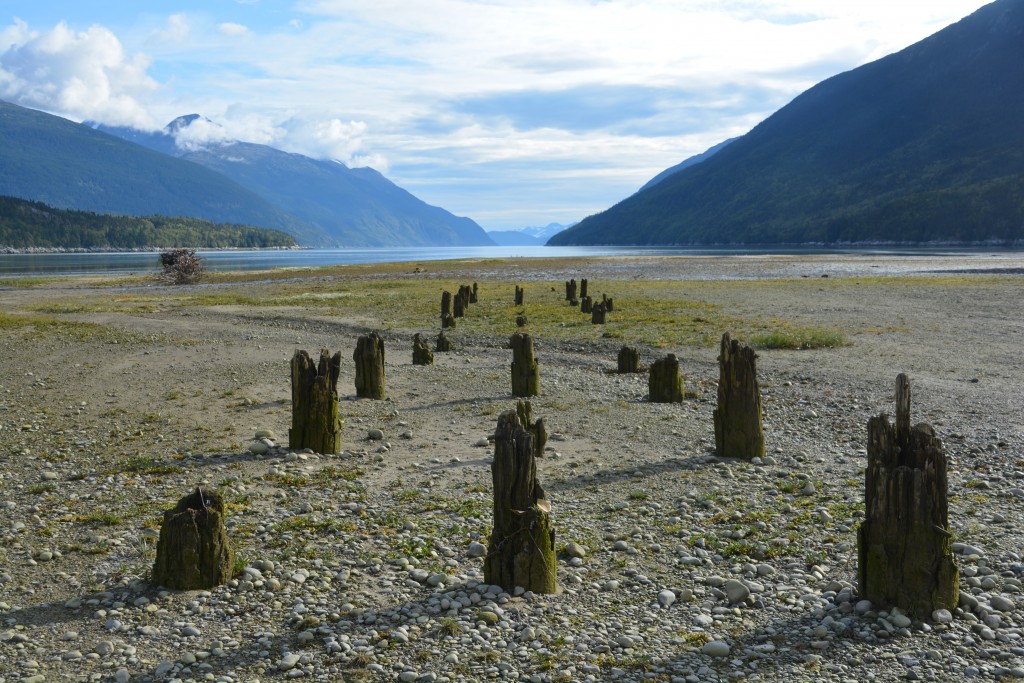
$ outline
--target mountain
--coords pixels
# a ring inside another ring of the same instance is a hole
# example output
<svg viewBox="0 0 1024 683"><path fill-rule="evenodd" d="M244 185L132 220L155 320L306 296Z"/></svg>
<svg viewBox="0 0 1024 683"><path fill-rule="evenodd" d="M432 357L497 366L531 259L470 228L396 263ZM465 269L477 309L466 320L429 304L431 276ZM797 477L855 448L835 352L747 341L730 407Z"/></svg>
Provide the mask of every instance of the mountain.
<svg viewBox="0 0 1024 683"><path fill-rule="evenodd" d="M200 147L176 145L174 136L192 124L199 116L192 115L177 118L159 133L143 133L132 129L99 127L105 131L157 151L178 157L217 172L264 198L280 209L300 219L316 232L319 241L336 245L367 247L394 246L484 246L494 244L481 227L469 218L455 216L442 208L429 205L393 183L376 171L368 168L350 168L339 162L318 160L298 154L289 153L264 145L241 142L209 143Z"/></svg>
<svg viewBox="0 0 1024 683"><path fill-rule="evenodd" d="M640 192L657 184L677 172L707 160L726 146L739 138L735 137L728 139L713 146L704 152L690 157L680 163L666 169L655 176L640 188Z"/></svg>
<svg viewBox="0 0 1024 683"><path fill-rule="evenodd" d="M59 117L0 101L0 194L44 203L56 208L129 215L156 215L192 217L225 223L234 223L281 230L302 239L307 227L300 220L220 174L188 161L167 156Z"/></svg>
<svg viewBox="0 0 1024 683"><path fill-rule="evenodd" d="M262 248L295 246L294 238L284 232L248 226L215 223L201 219L157 216L140 217L57 209L42 203L0 195L0 248L27 249L135 249L179 247L204 248Z"/></svg>
<svg viewBox="0 0 1024 683"><path fill-rule="evenodd" d="M494 231L488 231L489 237L500 246L543 246L554 235L568 227L558 223L551 223L543 227L528 227L516 230Z"/></svg>
<svg viewBox="0 0 1024 683"><path fill-rule="evenodd" d="M972 243L1024 239L1024 0L997 0L964 19L899 52L827 80L809 89L749 132L706 161L676 173L551 239L550 244L745 244L891 242L917 243L938 241Z"/></svg>

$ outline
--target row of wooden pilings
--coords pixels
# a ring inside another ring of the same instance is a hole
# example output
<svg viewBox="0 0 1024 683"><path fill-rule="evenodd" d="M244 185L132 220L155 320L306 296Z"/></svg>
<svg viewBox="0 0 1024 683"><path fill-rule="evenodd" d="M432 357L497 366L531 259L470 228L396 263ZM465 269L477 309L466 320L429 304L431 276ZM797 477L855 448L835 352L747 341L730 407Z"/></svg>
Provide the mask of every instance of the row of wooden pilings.
<svg viewBox="0 0 1024 683"><path fill-rule="evenodd" d="M928 617L934 609L954 609L958 598L958 571L952 556L948 514L945 454L930 425L910 426L910 382L904 374L896 379L896 424L883 413L868 422L868 462L865 478L865 519L858 531L858 585L860 596L880 605L898 606L919 617ZM543 419L533 420L531 403L519 401L516 408L499 416L495 437L495 456L491 466L494 495L494 524L484 562L485 580L510 590L518 586L541 594L556 591L555 535L551 503L537 478L537 459L542 456L547 436ZM186 589L211 587L229 580L233 554L224 529L224 505L217 493L199 488L164 515L153 573L154 582L171 588ZM712 414L717 455L750 460L766 452L755 351L726 332L720 344L717 405ZM337 390L342 354L323 350L316 364L305 351L296 351L291 364L293 411L288 447L326 453L339 452L342 426ZM357 396L378 399L385 398L384 343L376 332L359 337L354 354ZM512 396L529 397L540 394L540 370L530 335L518 332L510 338ZM649 371L649 401L678 402L684 399L683 381L677 358L671 354L653 362ZM637 349L624 346L618 356L618 372L644 372ZM414 363L426 364L433 359L429 348L417 333L413 348ZM461 287L455 301L475 302L477 287ZM517 302L521 303L522 290L517 287ZM443 329L436 345L441 350Z"/></svg>

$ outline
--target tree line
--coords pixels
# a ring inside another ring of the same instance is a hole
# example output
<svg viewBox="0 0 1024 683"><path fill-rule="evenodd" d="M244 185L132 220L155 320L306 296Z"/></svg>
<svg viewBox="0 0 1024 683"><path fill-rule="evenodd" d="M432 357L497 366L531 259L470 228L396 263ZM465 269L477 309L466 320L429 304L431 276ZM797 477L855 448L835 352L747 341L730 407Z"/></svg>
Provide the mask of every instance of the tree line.
<svg viewBox="0 0 1024 683"><path fill-rule="evenodd" d="M42 203L0 195L0 247L17 249L38 248L94 249L111 248L135 249L146 248L263 248L296 246L292 236L280 231L246 225L218 223L196 218L160 216L125 216L55 208Z"/></svg>

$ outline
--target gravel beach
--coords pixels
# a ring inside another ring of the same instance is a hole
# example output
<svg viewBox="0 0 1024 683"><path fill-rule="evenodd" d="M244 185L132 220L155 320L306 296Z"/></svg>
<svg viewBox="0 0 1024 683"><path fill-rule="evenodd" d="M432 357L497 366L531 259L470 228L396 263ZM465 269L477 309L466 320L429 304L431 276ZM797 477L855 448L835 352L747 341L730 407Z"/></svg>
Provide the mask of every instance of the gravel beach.
<svg viewBox="0 0 1024 683"><path fill-rule="evenodd" d="M787 681L1006 680L1024 673L1024 253L608 258L424 263L385 273L331 274L295 272L291 287L314 281L344 294L345 282L390 278L443 284L478 280L482 307L512 296L511 282L532 283L531 295L558 298L567 279L588 277L593 291L615 294L617 282L673 282L688 299L738 316L834 327L847 332L849 345L811 350L757 349L768 454L751 462L715 458L712 414L716 401L718 339L675 347L641 346L644 363L674 352L686 377L687 398L677 405L649 403L646 375L614 375L618 338L613 311L605 335L535 337L543 389L531 405L552 434L537 474L553 507L560 592L544 596L485 584L482 564L491 523L491 440L499 414L516 406L510 393L508 333L475 326L473 308L451 335L456 348L425 367L411 364L412 333L434 331L304 304L268 307L246 300L249 280L179 288L68 277L0 293L0 682L126 681ZM893 408L893 386L899 371L912 379L912 420L932 424L948 455L951 530L962 584L958 608L920 620L858 596L856 532L863 515L867 420ZM236 578L209 591L172 591L149 583L161 515L197 486L219 490L228 503L227 528L237 556ZM297 349L342 351L341 408L345 421L342 453L324 455L287 449L291 410L288 360ZM357 335L384 327L388 400L356 400L351 355ZM198 297L190 304L161 300L183 291ZM238 296L204 304L210 294Z"/></svg>

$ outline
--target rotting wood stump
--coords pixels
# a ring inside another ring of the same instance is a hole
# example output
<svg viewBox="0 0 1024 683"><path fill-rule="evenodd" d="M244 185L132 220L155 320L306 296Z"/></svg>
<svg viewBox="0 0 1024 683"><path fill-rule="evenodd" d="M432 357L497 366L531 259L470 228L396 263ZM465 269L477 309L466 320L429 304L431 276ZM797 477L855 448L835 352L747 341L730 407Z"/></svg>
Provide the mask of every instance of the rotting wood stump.
<svg viewBox="0 0 1024 683"><path fill-rule="evenodd" d="M649 401L657 403L675 403L683 401L684 385L683 379L680 373L678 360L674 354L668 354L667 356L652 363L649 372Z"/></svg>
<svg viewBox="0 0 1024 683"><path fill-rule="evenodd" d="M614 309L613 298L609 297L602 293L602 302L607 312L612 312Z"/></svg>
<svg viewBox="0 0 1024 683"><path fill-rule="evenodd" d="M442 292L441 301L441 325L442 329L456 326L451 312L452 308L452 296L450 292L446 290Z"/></svg>
<svg viewBox="0 0 1024 683"><path fill-rule="evenodd" d="M607 310L603 302L599 302L593 305L591 313L591 320L592 324L605 324L607 319Z"/></svg>
<svg viewBox="0 0 1024 683"><path fill-rule="evenodd" d="M592 313L593 307L593 302L590 296L582 296L580 300L580 308L581 312L587 314Z"/></svg>
<svg viewBox="0 0 1024 683"><path fill-rule="evenodd" d="M177 590L207 589L227 583L232 577L234 557L224 525L225 508L223 500L217 493L198 488L194 492L182 498L173 509L165 512L160 532L152 574L153 584Z"/></svg>
<svg viewBox="0 0 1024 683"><path fill-rule="evenodd" d="M357 397L384 400L386 395L385 360L385 353L383 341L379 334L375 331L359 337L353 355L355 363L355 384Z"/></svg>
<svg viewBox="0 0 1024 683"><path fill-rule="evenodd" d="M469 299L469 303L473 304L478 303L478 283L474 282L471 290Z"/></svg>
<svg viewBox="0 0 1024 683"><path fill-rule="evenodd" d="M530 397L539 395L540 378L539 367L535 357L533 340L528 333L516 333L511 336L510 343L513 353L513 360L511 366L511 373L512 395L518 397Z"/></svg>
<svg viewBox="0 0 1024 683"><path fill-rule="evenodd" d="M535 593L554 593L557 589L556 579L555 536L551 520L551 507L536 476L536 436L524 428L517 411L504 412L499 418L495 436L495 455L491 466L494 495L493 515L494 523L484 564L484 578L487 583L498 585L511 592L518 586Z"/></svg>
<svg viewBox="0 0 1024 683"><path fill-rule="evenodd" d="M577 284L575 279L571 279L570 281L566 281L565 285L566 293L565 300L571 302L575 302L577 299ZM573 305L579 305L574 303Z"/></svg>
<svg viewBox="0 0 1024 683"><path fill-rule="evenodd" d="M339 403L337 391L337 383L341 366L341 352L336 352L333 357L324 348L320 353L319 361L316 365L305 350L296 350L291 362L292 420L289 432L289 448L293 450L310 449L319 454L336 454L340 452L343 421L339 413Z"/></svg>
<svg viewBox="0 0 1024 683"><path fill-rule="evenodd" d="M515 288L514 299L514 305L522 306L524 302L524 289L516 284Z"/></svg>
<svg viewBox="0 0 1024 683"><path fill-rule="evenodd" d="M618 353L617 360L617 372L621 374L645 372L646 368L641 364L639 351L635 348L624 345Z"/></svg>
<svg viewBox="0 0 1024 683"><path fill-rule="evenodd" d="M588 297L588 281L586 278L582 278L580 282L580 286L579 293L580 299L584 299Z"/></svg>
<svg viewBox="0 0 1024 683"><path fill-rule="evenodd" d="M412 359L413 365L419 365L421 366L433 364L434 360L433 353L426 340L422 338L420 334L416 332L413 342Z"/></svg>
<svg viewBox="0 0 1024 683"><path fill-rule="evenodd" d="M896 379L896 421L894 426L884 412L868 421L868 463L865 476L865 518L858 531L858 587L860 596L878 605L898 607L919 618L928 618L935 609L955 610L959 600L958 571L952 552L952 536L949 530L948 515L946 458L941 443L930 426L924 423L910 427L910 383L905 373Z"/></svg>
<svg viewBox="0 0 1024 683"><path fill-rule="evenodd" d="M440 352L450 352L452 348L451 342L442 329L437 336L435 346L435 351Z"/></svg>
<svg viewBox="0 0 1024 683"><path fill-rule="evenodd" d="M713 413L716 449L716 454L721 457L731 457L750 460L756 457L763 457L765 453L761 395L757 378L756 363L757 353L740 340L734 340L727 331L722 337L718 359L720 372L717 397L717 407Z"/></svg>
<svg viewBox="0 0 1024 683"><path fill-rule="evenodd" d="M532 412L532 406L530 401L526 401L518 400L516 408L516 413L523 428L534 436L535 457L542 458L547 441L548 435L543 419L539 418L534 422Z"/></svg>
<svg viewBox="0 0 1024 683"><path fill-rule="evenodd" d="M464 317L470 303L472 289L467 285L461 285L454 298L453 305L453 314L454 318Z"/></svg>

